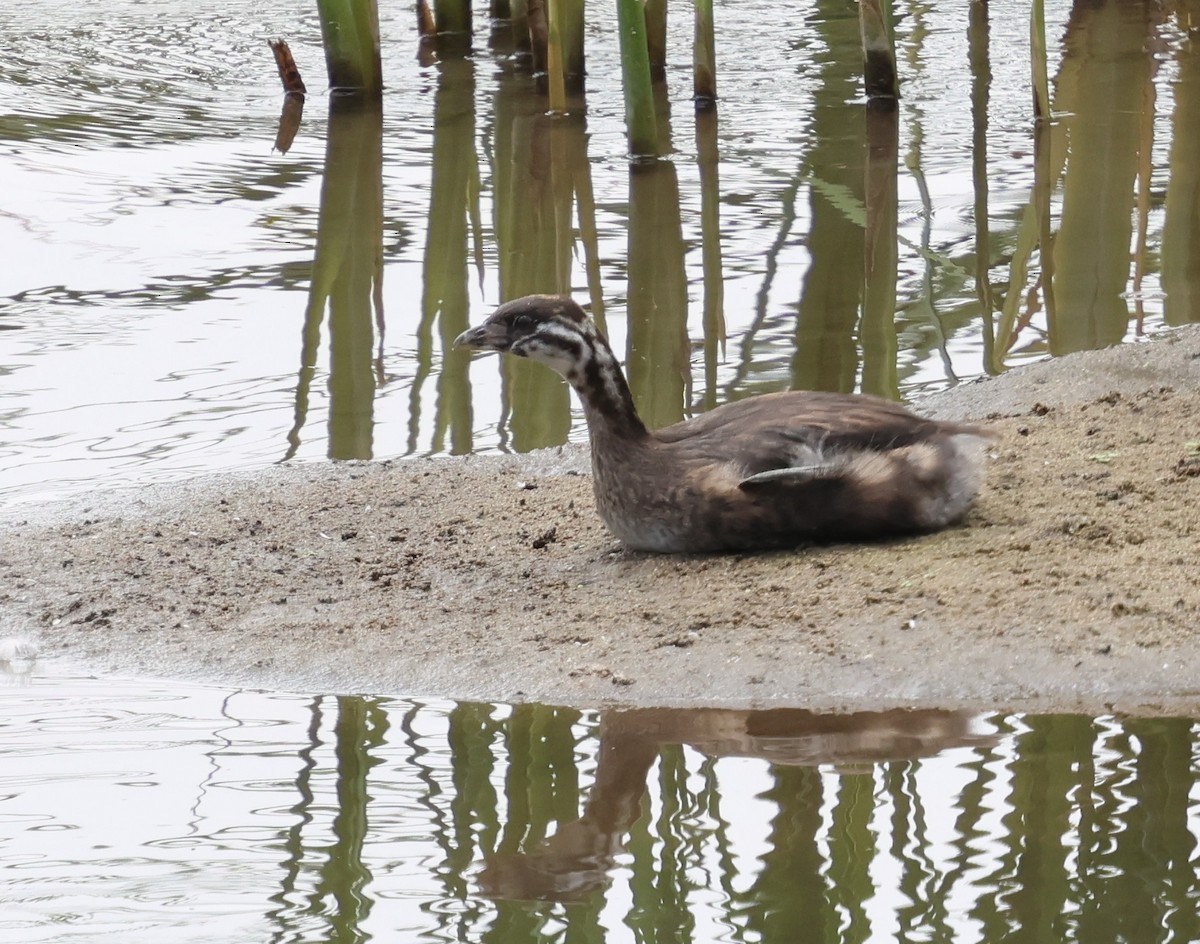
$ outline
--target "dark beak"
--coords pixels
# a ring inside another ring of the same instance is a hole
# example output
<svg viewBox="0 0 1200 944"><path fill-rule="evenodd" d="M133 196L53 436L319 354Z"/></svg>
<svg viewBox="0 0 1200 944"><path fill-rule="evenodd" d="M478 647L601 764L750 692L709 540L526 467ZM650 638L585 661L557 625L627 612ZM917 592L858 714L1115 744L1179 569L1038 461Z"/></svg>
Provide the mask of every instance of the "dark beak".
<svg viewBox="0 0 1200 944"><path fill-rule="evenodd" d="M507 350L510 344L507 329L502 323L486 322L460 334L453 343L453 348L464 347L479 350L488 351L492 350L499 351Z"/></svg>

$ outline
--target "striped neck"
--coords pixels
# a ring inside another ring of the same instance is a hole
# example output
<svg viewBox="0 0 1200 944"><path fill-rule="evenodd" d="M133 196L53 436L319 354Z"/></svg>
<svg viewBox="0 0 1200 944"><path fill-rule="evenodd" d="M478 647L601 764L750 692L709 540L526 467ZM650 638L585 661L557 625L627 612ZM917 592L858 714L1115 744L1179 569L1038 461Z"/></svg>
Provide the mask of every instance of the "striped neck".
<svg viewBox="0 0 1200 944"><path fill-rule="evenodd" d="M565 374L567 380L580 396L592 435L608 434L625 439L639 439L648 436L646 427L638 415L631 392L624 375L608 343L598 332L589 331L575 362Z"/></svg>

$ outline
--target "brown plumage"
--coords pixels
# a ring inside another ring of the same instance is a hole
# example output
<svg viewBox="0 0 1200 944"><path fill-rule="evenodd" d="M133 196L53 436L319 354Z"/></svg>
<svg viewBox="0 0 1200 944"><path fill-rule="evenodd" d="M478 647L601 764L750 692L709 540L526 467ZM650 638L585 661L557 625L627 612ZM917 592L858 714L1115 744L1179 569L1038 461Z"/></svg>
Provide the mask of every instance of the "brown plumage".
<svg viewBox="0 0 1200 944"><path fill-rule="evenodd" d="M599 513L613 533L631 548L666 553L782 547L813 541L874 538L890 534L935 530L962 518L982 482L983 445L989 434L979 427L920 418L893 402L874 397L816 392L782 392L736 401L664 429L649 432L638 416L629 388L609 345L580 307L567 297L529 296L503 304L481 325L462 333L454 344L482 350L495 350L540 361L561 374L580 395L589 427L595 496Z"/></svg>

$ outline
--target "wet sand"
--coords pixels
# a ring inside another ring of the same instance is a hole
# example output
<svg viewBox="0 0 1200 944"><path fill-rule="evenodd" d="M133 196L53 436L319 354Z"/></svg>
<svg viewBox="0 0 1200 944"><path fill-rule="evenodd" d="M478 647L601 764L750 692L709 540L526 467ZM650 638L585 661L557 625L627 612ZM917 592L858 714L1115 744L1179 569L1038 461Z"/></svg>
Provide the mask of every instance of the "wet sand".
<svg viewBox="0 0 1200 944"><path fill-rule="evenodd" d="M276 467L152 488L115 490L42 506L19 505L0 513L0 637L31 636L47 659L65 660L99 672L202 679L255 687L604 706L788 706L841 710L898 706L984 709L1189 711L1200 706L1200 330L1186 327L1145 343L1063 358L957 388L917 404L935 416L984 419L998 430L983 495L964 524L941 533L870 545L836 545L754 555L664 557L627 552L606 532L593 510L584 449L551 450L528 458L486 457Z"/></svg>

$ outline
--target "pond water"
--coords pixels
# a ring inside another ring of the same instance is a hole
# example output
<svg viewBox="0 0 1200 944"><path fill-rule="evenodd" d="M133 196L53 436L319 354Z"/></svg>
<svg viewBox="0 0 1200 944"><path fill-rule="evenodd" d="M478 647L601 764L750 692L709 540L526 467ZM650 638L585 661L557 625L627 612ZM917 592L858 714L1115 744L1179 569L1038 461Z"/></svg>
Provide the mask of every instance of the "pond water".
<svg viewBox="0 0 1200 944"><path fill-rule="evenodd" d="M956 941L1192 942L1200 939L1200 724L1190 719L897 712L824 716L799 710L586 712L536 705L463 704L233 690L174 682L98 680L47 667L0 685L0 939L17 944L84 942L341 941Z"/></svg>
<svg viewBox="0 0 1200 944"><path fill-rule="evenodd" d="M381 113L328 106L314 5L154 0L8 2L0 45L0 500L30 499L280 461L530 449L582 438L582 420L562 383L544 371L448 351L448 341L502 299L533 291L569 291L592 303L626 362L640 408L655 425L749 394L783 387L860 389L900 398L1051 354L1114 343L1200 317L1198 220L1200 63L1196 4L1048 3L1047 26L1054 118L1034 148L1026 2L896 5L903 101L892 116L866 111L853 4L818 0L787 13L765 0L717 3L720 108L698 120L690 101L690 15L674 11L662 121L665 159L631 167L626 157L613 18L594 15L588 29L589 95L567 118L550 118L502 29L491 38L481 15L471 57L420 62L409 6L381 5L386 90ZM286 37L312 90L289 148L279 127L282 99L266 39ZM752 23L753 52L737 49L742 23Z"/></svg>

